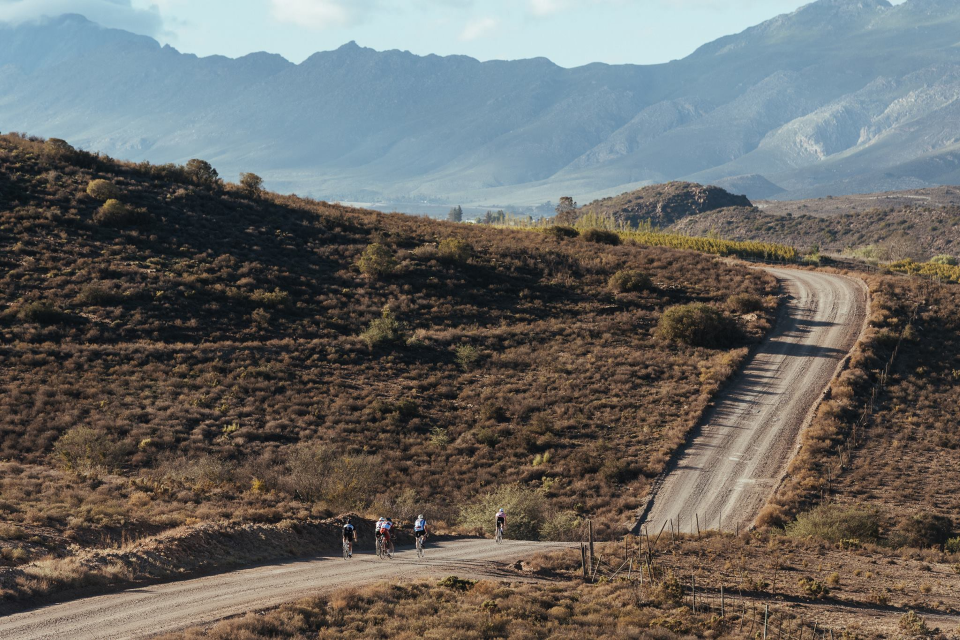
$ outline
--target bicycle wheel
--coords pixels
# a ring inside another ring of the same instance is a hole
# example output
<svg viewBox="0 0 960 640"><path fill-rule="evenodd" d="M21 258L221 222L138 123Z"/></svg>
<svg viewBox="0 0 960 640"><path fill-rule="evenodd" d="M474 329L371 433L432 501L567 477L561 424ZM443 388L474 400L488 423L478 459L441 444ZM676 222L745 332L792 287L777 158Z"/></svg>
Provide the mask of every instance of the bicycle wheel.
<svg viewBox="0 0 960 640"><path fill-rule="evenodd" d="M375 554L378 558L383 559L383 547L382 538L378 537L376 540L376 547Z"/></svg>
<svg viewBox="0 0 960 640"><path fill-rule="evenodd" d="M417 537L416 542L416 546L418 558L423 558L424 554L423 543L423 536Z"/></svg>
<svg viewBox="0 0 960 640"><path fill-rule="evenodd" d="M344 540L343 543L343 559L345 560L349 559L350 549L348 541Z"/></svg>
<svg viewBox="0 0 960 640"><path fill-rule="evenodd" d="M502 544L503 542L502 528L498 527L497 529L496 536L496 543L498 544Z"/></svg>

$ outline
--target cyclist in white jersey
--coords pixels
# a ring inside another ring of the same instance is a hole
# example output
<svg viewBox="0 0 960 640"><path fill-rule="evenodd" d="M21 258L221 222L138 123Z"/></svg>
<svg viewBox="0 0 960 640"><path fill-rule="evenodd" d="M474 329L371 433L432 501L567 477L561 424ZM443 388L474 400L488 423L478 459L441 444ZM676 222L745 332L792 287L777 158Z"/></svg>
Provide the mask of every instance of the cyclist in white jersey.
<svg viewBox="0 0 960 640"><path fill-rule="evenodd" d="M500 508L496 514L496 527L502 531L505 529L505 513L503 508Z"/></svg>
<svg viewBox="0 0 960 640"><path fill-rule="evenodd" d="M425 520L423 514L419 515L414 524L414 532L416 538L427 537L427 524Z"/></svg>

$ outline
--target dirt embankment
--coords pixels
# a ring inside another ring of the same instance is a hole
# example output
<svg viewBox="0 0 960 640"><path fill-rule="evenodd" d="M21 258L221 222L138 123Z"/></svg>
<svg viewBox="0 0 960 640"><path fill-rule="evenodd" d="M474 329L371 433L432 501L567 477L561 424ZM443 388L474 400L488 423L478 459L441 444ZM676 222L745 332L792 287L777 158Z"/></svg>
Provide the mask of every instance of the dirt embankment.
<svg viewBox="0 0 960 640"><path fill-rule="evenodd" d="M6 613L53 600L105 592L125 587L186 578L263 562L304 557L339 551L343 516L327 520L285 521L278 524L203 524L191 527L183 527L112 550L98 550L64 558L50 559L14 568L0 568L0 588L4 601L0 606L0 613ZM354 515L360 544L373 545L373 524ZM400 543L408 541L409 535L401 532Z"/></svg>

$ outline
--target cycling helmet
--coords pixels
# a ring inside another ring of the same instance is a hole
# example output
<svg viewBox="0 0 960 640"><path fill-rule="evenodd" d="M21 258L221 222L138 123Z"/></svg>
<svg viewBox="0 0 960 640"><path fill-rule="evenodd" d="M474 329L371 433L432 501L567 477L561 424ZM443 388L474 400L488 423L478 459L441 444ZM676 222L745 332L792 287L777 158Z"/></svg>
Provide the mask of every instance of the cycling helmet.
<svg viewBox="0 0 960 640"><path fill-rule="evenodd" d="M387 518L387 522L391 522L392 524L392 518Z"/></svg>
<svg viewBox="0 0 960 640"><path fill-rule="evenodd" d="M418 514L418 519L424 519L424 517L421 513L419 516Z"/></svg>
<svg viewBox="0 0 960 640"><path fill-rule="evenodd" d="M348 523L348 524L352 522L352 518L348 517L346 519L346 523Z"/></svg>

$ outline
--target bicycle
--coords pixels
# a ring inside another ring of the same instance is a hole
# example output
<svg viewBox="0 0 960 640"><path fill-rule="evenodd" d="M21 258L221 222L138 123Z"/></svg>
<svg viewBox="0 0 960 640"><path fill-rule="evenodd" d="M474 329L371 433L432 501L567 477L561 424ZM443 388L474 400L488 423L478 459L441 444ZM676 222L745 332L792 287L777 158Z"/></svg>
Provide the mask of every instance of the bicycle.
<svg viewBox="0 0 960 640"><path fill-rule="evenodd" d="M345 560L349 559L351 554L350 549L350 544L348 540L344 539L342 543L343 545L343 559Z"/></svg>
<svg viewBox="0 0 960 640"><path fill-rule="evenodd" d="M417 536L416 539L416 549L418 558L424 558L424 550L423 543L425 536Z"/></svg>
<svg viewBox="0 0 960 640"><path fill-rule="evenodd" d="M392 559L394 555L390 552L389 545L390 544L386 544L383 535L377 539L377 556L381 559L389 558Z"/></svg>
<svg viewBox="0 0 960 640"><path fill-rule="evenodd" d="M503 544L503 530L502 526L498 525L496 531L496 536L495 540L496 544Z"/></svg>

